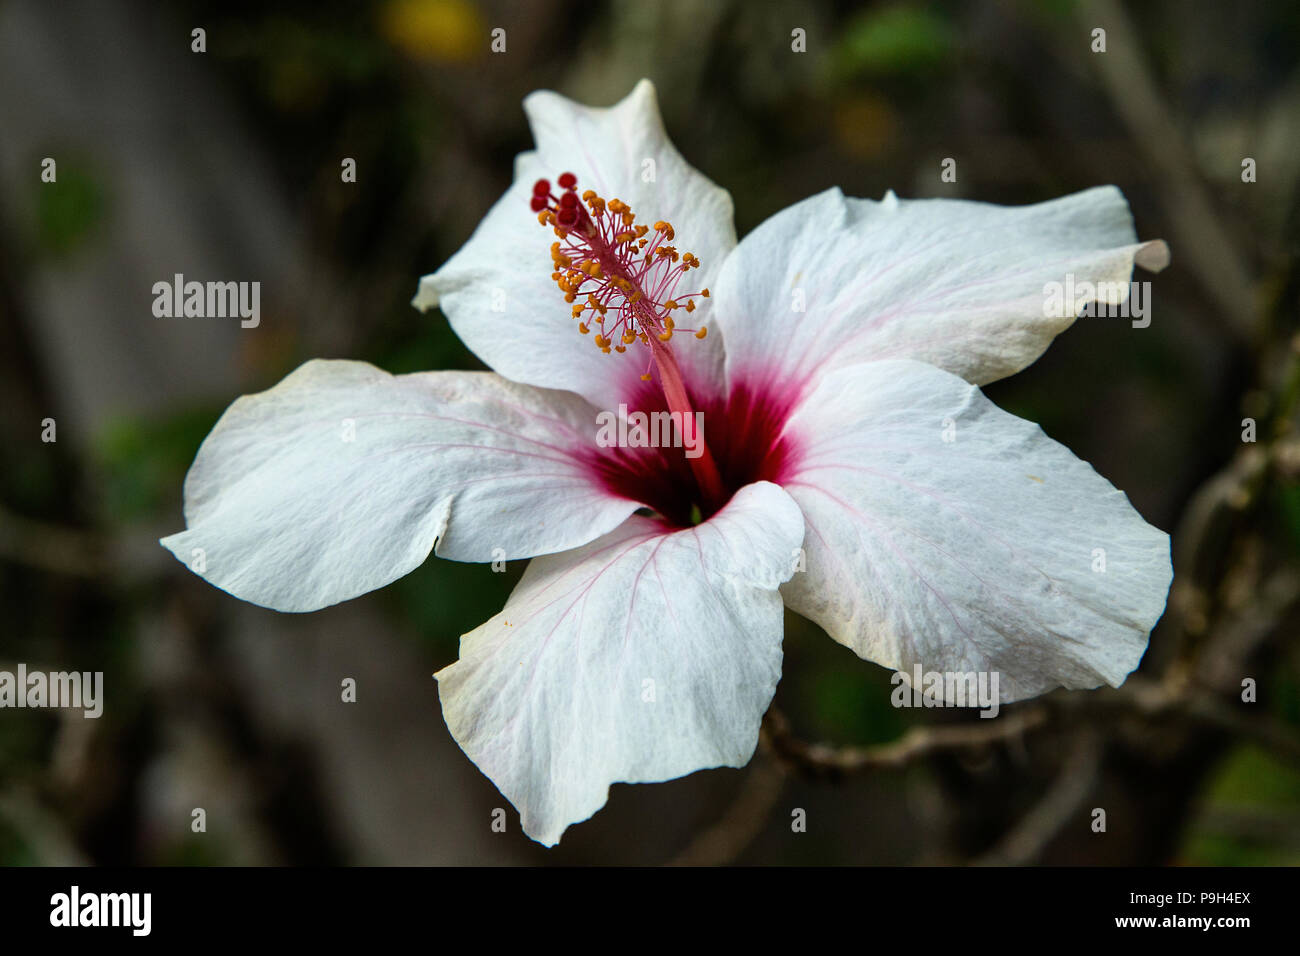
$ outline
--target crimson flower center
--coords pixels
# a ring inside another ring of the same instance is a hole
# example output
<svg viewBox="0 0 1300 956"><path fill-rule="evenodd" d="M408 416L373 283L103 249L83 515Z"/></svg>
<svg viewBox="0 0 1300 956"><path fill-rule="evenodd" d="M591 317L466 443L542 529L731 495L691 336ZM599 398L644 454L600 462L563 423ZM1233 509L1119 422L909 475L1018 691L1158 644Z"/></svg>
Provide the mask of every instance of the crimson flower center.
<svg viewBox="0 0 1300 956"><path fill-rule="evenodd" d="M744 486L761 479L782 485L792 474L800 455L798 440L784 429L792 404L779 390L742 385L725 394L692 396L692 403L705 417L710 449L719 477L721 494L711 498L679 448L627 448L593 449L585 459L602 485L613 494L642 503L658 514L668 528L685 528L710 517ZM628 404L651 414L667 409L663 394L647 382Z"/></svg>

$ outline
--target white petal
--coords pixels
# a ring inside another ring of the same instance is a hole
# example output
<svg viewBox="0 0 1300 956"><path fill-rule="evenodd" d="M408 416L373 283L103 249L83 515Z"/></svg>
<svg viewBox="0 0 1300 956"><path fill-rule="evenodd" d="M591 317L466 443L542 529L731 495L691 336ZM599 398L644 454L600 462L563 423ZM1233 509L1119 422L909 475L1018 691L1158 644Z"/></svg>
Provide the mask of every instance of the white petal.
<svg viewBox="0 0 1300 956"><path fill-rule="evenodd" d="M610 108L588 108L549 91L532 93L524 102L538 148L517 158L514 183L452 259L422 280L413 304L422 310L441 305L457 335L487 364L507 378L537 386L575 390L603 409L613 409L638 385L647 357L637 348L623 354L600 354L588 336L579 335L571 311L550 276L553 269L549 249L555 237L528 208L534 181L572 171L578 178L578 191L593 187L605 199L618 198L629 204L640 222L671 221L679 248L696 254L703 266L684 277L691 293L709 285L735 241L731 196L690 166L669 141L661 119L653 85L644 79L622 101ZM697 380L721 380L721 344L716 335L678 350L678 359ZM692 318L709 323L708 307Z"/></svg>
<svg viewBox="0 0 1300 956"><path fill-rule="evenodd" d="M998 672L1003 700L1023 699L1059 686L1082 688L1118 684L1139 664L1149 631L1162 613L1172 575L1168 536L1145 522L1120 492L1038 427L996 408L977 388L946 372L913 361L884 361L833 372L791 419L786 434L801 448L792 471L781 483L804 509L808 566L782 589L791 608L809 617L864 658L897 670Z"/></svg>
<svg viewBox="0 0 1300 956"><path fill-rule="evenodd" d="M318 360L306 363L272 389L234 401L205 440L185 481L186 530L161 540L179 559L215 585L247 601L284 611L315 610L385 585L423 563L437 540L440 556L473 561L527 557L579 546L617 526L636 506L600 491L583 466L580 452L595 446L596 412L577 396L517 385L490 373L441 372L394 376L363 362Z"/></svg>
<svg viewBox="0 0 1300 956"><path fill-rule="evenodd" d="M461 639L460 660L436 674L447 726L466 753L520 811L524 832L543 844L554 845L568 825L586 819L605 803L611 782L660 782L708 767L745 765L755 749L761 716L770 702L780 674L783 609L777 586L789 577L804 530L798 509L781 489L767 482L744 487L720 513L695 528L667 534L651 519L635 517L614 532L576 552L533 560L502 613Z"/></svg>
<svg viewBox="0 0 1300 956"><path fill-rule="evenodd" d="M731 383L777 381L796 388L815 386L817 374L855 363L892 357L926 361L980 385L1022 370L1044 352L1053 337L1074 322L1076 311L1051 302L1044 285L1074 276L1075 283L1121 283L1125 299L1134 262L1157 271L1168 262L1168 249L1161 240L1138 245L1126 202L1117 187L1098 187L1053 201L1018 207L945 199L906 201L889 194L882 202L844 197L837 188L826 191L776 214L747 236L724 265L715 290L717 320L726 339L728 379Z"/></svg>

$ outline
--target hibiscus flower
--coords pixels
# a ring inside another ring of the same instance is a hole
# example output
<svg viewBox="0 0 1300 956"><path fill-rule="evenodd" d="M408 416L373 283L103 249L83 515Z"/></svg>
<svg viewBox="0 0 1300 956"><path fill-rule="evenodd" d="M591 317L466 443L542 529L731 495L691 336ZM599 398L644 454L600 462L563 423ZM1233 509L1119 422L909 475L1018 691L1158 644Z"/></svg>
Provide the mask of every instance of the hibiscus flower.
<svg viewBox="0 0 1300 956"><path fill-rule="evenodd" d="M649 81L609 109L588 108L546 91L525 99L537 149L517 157L514 183L452 260L421 281L414 305L442 309L456 333L494 372L443 371L394 376L360 361L310 361L270 390L234 401L203 444L185 481L185 530L161 542L211 583L246 601L284 611L312 611L384 586L435 554L458 561L533 558L502 612L462 638L459 659L436 674L446 724L464 751L518 809L525 833L547 846L605 804L611 782L660 782L709 767L746 765L781 673L784 608L789 606L865 659L892 669L998 673L1004 703L1062 688L1118 685L1138 665L1171 583L1168 537L1142 519L1121 492L1033 424L998 409L977 388L1030 365L1076 317L1079 303L1045 305L1048 282L1127 290L1134 263L1159 270L1169 259L1163 242L1138 243L1124 197L1111 186L1016 209L956 200L851 199L832 188L778 213L737 244L729 194L688 165L667 138ZM667 413L676 441L608 447L610 413L638 434Z"/></svg>

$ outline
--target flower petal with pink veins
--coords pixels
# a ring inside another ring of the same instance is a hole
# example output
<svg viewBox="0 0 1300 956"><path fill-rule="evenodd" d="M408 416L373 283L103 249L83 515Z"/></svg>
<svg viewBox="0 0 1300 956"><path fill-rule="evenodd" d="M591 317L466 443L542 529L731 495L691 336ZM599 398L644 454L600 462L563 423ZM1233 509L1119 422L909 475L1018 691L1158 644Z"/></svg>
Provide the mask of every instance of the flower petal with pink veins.
<svg viewBox="0 0 1300 956"><path fill-rule="evenodd" d="M803 393L816 386L817 376L846 365L889 358L916 359L942 368L981 385L1023 370L1045 351L1054 336L1076 321L1070 302L1053 303L1044 286L1073 276L1075 284L1122 283L1103 297L1117 303L1127 298L1134 262L1156 271L1168 263L1168 249L1161 240L1138 244L1126 201L1118 189L1108 185L1035 205L1009 207L963 200L900 200L890 192L883 201L849 198L832 188L779 212L746 236L727 260L714 288L716 322L723 331L730 384L776 382Z"/></svg>
<svg viewBox="0 0 1300 956"><path fill-rule="evenodd" d="M801 506L806 522L806 569L781 588L787 604L864 658L899 671L998 672L1004 702L1034 696L1056 687L1083 688L1119 684L1139 665L1150 631L1163 611L1172 575L1168 536L1145 522L1122 493L1034 424L1002 411L961 378L919 362L896 360L855 365L831 373L791 418L786 432L800 449L783 486Z"/></svg>
<svg viewBox="0 0 1300 956"><path fill-rule="evenodd" d="M603 409L616 409L646 370L648 352L632 348L625 354L600 354L589 336L579 335L571 310L551 277L553 266L549 250L556 237L528 208L535 180L545 178L554 183L559 174L572 171L578 178L578 192L593 188L605 199L619 198L630 205L639 223L672 222L680 250L695 253L702 265L684 278L693 292L709 285L736 242L731 196L689 165L667 138L653 84L643 79L622 101L609 108L589 108L550 91L533 92L523 101L538 149L517 157L513 185L488 213L463 247L441 268L422 279L413 303L420 310L440 306L457 335L487 364L509 379L543 387L576 391ZM691 380L721 380L722 346L716 335L678 350L678 360ZM694 317L709 324L711 310L706 307Z"/></svg>
<svg viewBox="0 0 1300 956"><path fill-rule="evenodd" d="M536 841L553 846L569 825L586 819L605 804L611 782L661 782L709 767L745 765L755 750L761 718L772 697L781 672L783 607L777 588L791 573L804 528L797 506L778 486L763 481L743 488L713 519L688 529L668 533L654 520L636 516L610 534L574 552L534 559L502 612L461 639L460 659L437 674L445 721L461 748L519 810L524 831Z"/></svg>
<svg viewBox="0 0 1300 956"><path fill-rule="evenodd" d="M601 490L576 453L595 443L596 411L574 394L519 385L487 372L434 372L394 376L364 362L316 360L306 363L270 390L236 400L202 444L184 486L186 530L162 539L161 544L208 581L242 599L282 611L311 611L383 586L421 565L435 545L440 556L471 562L529 557L583 545L620 524L637 506Z"/></svg>

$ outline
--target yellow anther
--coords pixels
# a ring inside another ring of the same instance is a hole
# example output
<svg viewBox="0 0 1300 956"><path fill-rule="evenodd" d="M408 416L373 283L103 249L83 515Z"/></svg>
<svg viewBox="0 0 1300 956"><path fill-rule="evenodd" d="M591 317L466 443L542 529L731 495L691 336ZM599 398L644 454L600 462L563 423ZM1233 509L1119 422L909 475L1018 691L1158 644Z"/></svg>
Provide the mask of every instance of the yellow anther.
<svg viewBox="0 0 1300 956"><path fill-rule="evenodd" d="M671 340L673 333L671 330L667 330L660 334L656 337L662 342L667 342Z"/></svg>
<svg viewBox="0 0 1300 956"><path fill-rule="evenodd" d="M641 381L651 381L652 376L648 373L646 373L641 375Z"/></svg>
<svg viewBox="0 0 1300 956"><path fill-rule="evenodd" d="M573 292L566 292L565 297L565 302L570 303L575 302L576 296Z"/></svg>
<svg viewBox="0 0 1300 956"><path fill-rule="evenodd" d="M664 307L669 310L676 310L679 306L676 300L670 299L664 303Z"/></svg>
<svg viewBox="0 0 1300 956"><path fill-rule="evenodd" d="M701 326L695 334L696 339L705 339L707 332L707 327Z"/></svg>
<svg viewBox="0 0 1300 956"><path fill-rule="evenodd" d="M706 298L710 297L710 292L708 288L704 288L700 294L701 296Z"/></svg>
<svg viewBox="0 0 1300 956"><path fill-rule="evenodd" d="M576 318L580 317L583 312L585 308L584 306L579 304L580 305L574 305L572 309L572 317Z"/></svg>
<svg viewBox="0 0 1300 956"><path fill-rule="evenodd" d="M688 301L685 306L685 310L689 313L693 312L695 309L695 305L693 301Z"/></svg>
<svg viewBox="0 0 1300 956"><path fill-rule="evenodd" d="M589 189L582 192L581 199L585 202L589 202L598 195L594 190Z"/></svg>
<svg viewBox="0 0 1300 956"><path fill-rule="evenodd" d="M621 353L625 353L627 348L623 345L615 345L614 348L615 351Z"/></svg>
<svg viewBox="0 0 1300 956"><path fill-rule="evenodd" d="M584 323L580 323L578 327L579 332L584 335L588 334L590 330L588 326Z"/></svg>
<svg viewBox="0 0 1300 956"><path fill-rule="evenodd" d="M671 316L665 316L665 328L669 331L673 331L675 328L675 323Z"/></svg>

